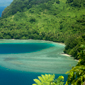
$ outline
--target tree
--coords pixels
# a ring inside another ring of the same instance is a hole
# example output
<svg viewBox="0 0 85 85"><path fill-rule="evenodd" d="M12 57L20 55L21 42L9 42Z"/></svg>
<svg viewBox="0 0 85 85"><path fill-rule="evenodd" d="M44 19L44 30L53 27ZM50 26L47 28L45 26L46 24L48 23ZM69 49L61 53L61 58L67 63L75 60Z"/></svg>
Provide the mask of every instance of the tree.
<svg viewBox="0 0 85 85"><path fill-rule="evenodd" d="M75 85L83 85L85 81L85 45L82 45L80 46L81 50L82 51L78 52L78 56L80 59L77 65L78 66L73 67L70 71L67 72L68 76L68 78L66 84L66 85L70 84Z"/></svg>

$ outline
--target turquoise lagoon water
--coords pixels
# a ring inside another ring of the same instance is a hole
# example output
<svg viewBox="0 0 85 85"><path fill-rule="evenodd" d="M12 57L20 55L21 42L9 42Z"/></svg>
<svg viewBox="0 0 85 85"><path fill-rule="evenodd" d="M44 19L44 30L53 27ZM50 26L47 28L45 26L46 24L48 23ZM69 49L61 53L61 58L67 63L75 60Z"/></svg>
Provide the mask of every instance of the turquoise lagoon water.
<svg viewBox="0 0 85 85"><path fill-rule="evenodd" d="M34 83L33 79L38 78L36 77L41 75L42 74L46 74L44 73L50 74L48 73L53 74L57 75L56 76L56 79L59 75L63 75L65 78L65 82L67 78L67 75L65 75L66 71L70 70L73 65L74 67L77 63L77 61L76 61L71 57L67 57L69 56L62 55L65 45L64 45L57 43L47 41L33 40L0 40L0 85L32 85Z"/></svg>

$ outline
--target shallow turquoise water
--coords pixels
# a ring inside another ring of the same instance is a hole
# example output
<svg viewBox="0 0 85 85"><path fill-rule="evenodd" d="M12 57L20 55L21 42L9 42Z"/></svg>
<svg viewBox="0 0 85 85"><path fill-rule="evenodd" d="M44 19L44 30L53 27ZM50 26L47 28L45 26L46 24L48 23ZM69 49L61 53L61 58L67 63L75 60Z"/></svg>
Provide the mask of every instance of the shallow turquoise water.
<svg viewBox="0 0 85 85"><path fill-rule="evenodd" d="M1 45L0 51L4 46L7 47L6 46L10 47L10 48L9 51L11 48L12 46L12 49L14 44L14 48L15 47L17 47L17 49L16 48L11 50L12 51L10 52L8 51L8 54L7 51L4 51L4 50L8 50L7 49L7 48L2 51L4 52L0 53L0 64L1 68L0 72L2 76L1 75L0 80L1 84L0 85L10 85L14 82L16 81L16 84L13 84L16 85L31 85L33 83L33 79L36 78L37 78L37 76L42 74L43 72L43 74L48 73L56 74L56 77L61 74L65 76L65 80L66 80L67 76L65 75L66 71L70 70L73 65L74 67L77 63L77 61L76 61L71 57L66 56L61 54L63 52L65 45L64 45L57 43L47 41L33 40L0 40L0 47ZM30 47L26 45L30 45L32 49L32 46L37 49L36 51L34 50L31 52L27 52L29 51L28 48ZM15 50L20 50L18 49L20 48L21 51L18 52L16 51ZM4 83L4 80L8 82L6 83ZM21 45L18 47L18 46L15 45ZM25 50L23 50L22 50L21 49L23 49ZM13 51L14 51L16 52L12 52ZM23 53L22 51L24 51ZM23 45L25 46L22 46ZM37 46L34 46L35 45Z"/></svg>

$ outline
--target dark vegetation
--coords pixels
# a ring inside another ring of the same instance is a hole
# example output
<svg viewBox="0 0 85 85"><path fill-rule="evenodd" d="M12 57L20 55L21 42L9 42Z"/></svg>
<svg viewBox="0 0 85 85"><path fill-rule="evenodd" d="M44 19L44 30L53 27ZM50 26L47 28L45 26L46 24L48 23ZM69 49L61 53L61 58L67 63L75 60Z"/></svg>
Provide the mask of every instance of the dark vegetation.
<svg viewBox="0 0 85 85"><path fill-rule="evenodd" d="M7 17L7 16L16 14L18 12L23 12L27 10L28 9L32 8L32 7L37 5L43 3L50 1L51 0L12 0L14 1L10 4L11 5L7 7L2 14L3 17Z"/></svg>
<svg viewBox="0 0 85 85"><path fill-rule="evenodd" d="M67 85L71 84L74 85L85 85L85 45L81 45L80 48L81 50L78 54L79 60L78 64L69 71L67 72L68 76L68 78L66 84Z"/></svg>
<svg viewBox="0 0 85 85"><path fill-rule="evenodd" d="M79 66L83 65L85 57L85 55L83 55L81 53L82 49L81 50L81 45L85 45L85 0L15 0L3 11L2 16L2 18L0 18L0 39L33 39L48 40L56 42L62 42L66 44L66 46L64 52L69 54L73 56L74 58L79 59L81 60L81 64ZM83 58L79 57L78 54L80 54L82 55L80 56L84 56ZM83 80L84 82L85 80L85 76ZM84 51L85 53L85 50ZM79 70L79 67L78 68ZM85 72L85 69L84 70Z"/></svg>

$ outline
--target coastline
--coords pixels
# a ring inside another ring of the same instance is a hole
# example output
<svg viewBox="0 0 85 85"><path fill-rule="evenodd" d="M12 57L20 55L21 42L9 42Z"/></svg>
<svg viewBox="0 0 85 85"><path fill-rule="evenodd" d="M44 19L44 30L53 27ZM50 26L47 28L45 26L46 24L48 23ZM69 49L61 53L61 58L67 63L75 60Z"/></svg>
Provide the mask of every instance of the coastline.
<svg viewBox="0 0 85 85"><path fill-rule="evenodd" d="M66 71L71 69L72 68L67 65L71 65L73 66L77 64L77 61L76 61L72 58L64 56L62 55L61 57L62 52L64 55L68 55L63 53L64 47L61 43L61 45L55 42L38 40L22 40L16 39L18 40L11 39L7 40L9 39L5 39L0 41L1 45L3 43L31 43L29 42L36 43L43 43L54 44L54 47L48 48L45 49L40 51L29 53L12 54L2 55L0 55L2 61L0 63L1 65L10 69L14 69L19 70L35 72L42 72L42 70L45 74L46 72L49 73L59 73L63 74L67 72ZM62 71L61 67L64 67Z"/></svg>
<svg viewBox="0 0 85 85"><path fill-rule="evenodd" d="M61 55L65 55L66 56L71 57L71 55L67 54L63 52L62 54L61 52Z"/></svg>
<svg viewBox="0 0 85 85"><path fill-rule="evenodd" d="M65 43L60 42L59 44L59 42L55 42L47 40L37 40L36 41L37 43L38 42L42 41L43 42L49 42L50 43L57 44L65 46ZM27 40L31 41L35 41L36 40L33 40L35 39L0 39L1 40L24 40L29 41ZM72 56L63 52L60 54L66 56L70 57ZM75 59L74 59L76 61L80 61ZM2 43L3 43L3 42L2 41Z"/></svg>
<svg viewBox="0 0 85 85"><path fill-rule="evenodd" d="M67 54L63 52L63 53L60 54L66 56L68 57L71 57L71 55ZM73 58L74 60L78 62L80 61L76 59L75 60L73 56Z"/></svg>
<svg viewBox="0 0 85 85"><path fill-rule="evenodd" d="M39 42L37 41L41 42L39 41L46 42L57 44L64 45L65 47L65 44L61 42L55 42L47 40L40 40L36 39L38 40L32 39L0 39L1 40L17 40L15 41L22 40L20 41L24 40L28 41L26 40L32 41L34 41Z"/></svg>

